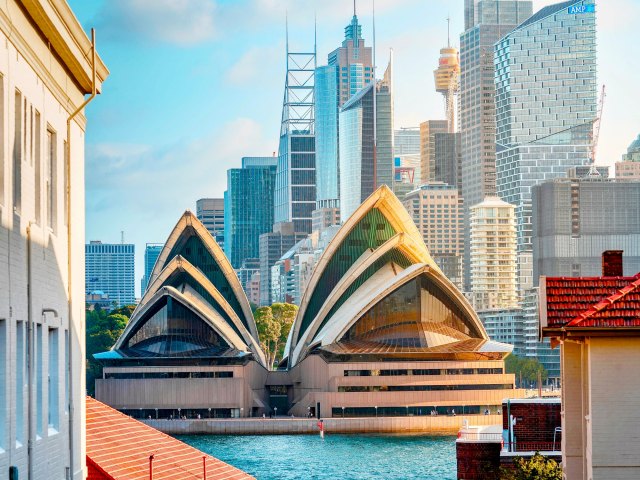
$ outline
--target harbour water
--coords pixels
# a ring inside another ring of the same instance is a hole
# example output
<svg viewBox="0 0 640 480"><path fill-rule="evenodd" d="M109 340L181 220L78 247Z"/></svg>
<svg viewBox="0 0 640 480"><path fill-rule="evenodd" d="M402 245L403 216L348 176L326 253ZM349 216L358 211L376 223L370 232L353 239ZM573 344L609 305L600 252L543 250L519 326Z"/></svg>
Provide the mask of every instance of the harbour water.
<svg viewBox="0 0 640 480"><path fill-rule="evenodd" d="M364 435L326 435L323 441L318 435L271 435L249 436L203 435L177 436L183 441L249 473L259 480L297 480L301 479L318 480L338 479L345 480L364 480L368 479L403 480L456 480L455 437Z"/></svg>

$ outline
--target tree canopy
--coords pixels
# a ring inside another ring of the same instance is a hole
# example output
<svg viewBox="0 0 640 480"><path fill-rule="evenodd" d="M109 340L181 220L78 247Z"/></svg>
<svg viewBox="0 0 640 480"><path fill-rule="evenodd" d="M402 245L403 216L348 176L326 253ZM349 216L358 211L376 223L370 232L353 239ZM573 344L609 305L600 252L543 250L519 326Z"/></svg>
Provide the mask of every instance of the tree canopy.
<svg viewBox="0 0 640 480"><path fill-rule="evenodd" d="M505 368L507 373L514 373L519 387L522 388L525 381L530 384L538 381L538 372L540 372L541 380L544 382L548 377L548 372L540 362L535 358L525 358L512 354L505 359Z"/></svg>
<svg viewBox="0 0 640 480"><path fill-rule="evenodd" d="M536 452L529 460L520 457L514 458L514 470L503 468L501 471L501 480L562 480L562 468L555 460L548 458Z"/></svg>
<svg viewBox="0 0 640 480"><path fill-rule="evenodd" d="M258 331L261 346L265 353L267 365L271 368L282 359L286 342L298 309L296 305L285 303L275 303L270 306L262 307L255 309L254 316Z"/></svg>
<svg viewBox="0 0 640 480"><path fill-rule="evenodd" d="M93 395L95 391L95 379L102 377L102 367L99 362L93 358L93 354L108 351L115 343L124 330L135 307L136 306L132 305L118 308L108 312L100 309L96 310L86 310L85 318L86 320L86 357L87 363L86 380L87 382L86 387L89 394Z"/></svg>

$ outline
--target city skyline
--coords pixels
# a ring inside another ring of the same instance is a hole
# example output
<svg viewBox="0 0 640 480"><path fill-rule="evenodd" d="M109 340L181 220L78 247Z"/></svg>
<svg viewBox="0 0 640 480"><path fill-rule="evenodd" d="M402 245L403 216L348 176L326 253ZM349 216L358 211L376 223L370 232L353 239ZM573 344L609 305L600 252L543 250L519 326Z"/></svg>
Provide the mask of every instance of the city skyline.
<svg viewBox="0 0 640 480"><path fill-rule="evenodd" d="M194 209L197 198L222 196L226 179L216 172L239 166L242 155L268 155L277 150L285 67L284 18L288 9L290 41L293 49L313 47L313 9L317 13L318 65L324 65L326 57L340 40L352 14L350 2L316 2L303 11L292 2L275 3L262 0L247 2L189 2L181 6L162 1L109 2L82 2L75 0L70 2L85 30L94 25L103 57L117 70L104 94L110 101L95 103L86 114L96 127L87 133L87 242L93 239L117 242L121 232L142 251L145 244L166 237L175 216L186 208ZM442 118L443 100L433 89L432 72L441 48L446 44L446 17L450 14L452 45L456 45L464 27L463 2L440 2L428 5L413 0L393 1L376 1L377 74L380 79L390 46L394 48L395 127L415 127L429 118ZM640 129L638 114L624 107L633 99L632 78L622 74L620 64L633 71L640 61L632 40L632 11L640 7L629 0L619 0L601 5L598 12L598 49L609 53L599 57L598 84L608 84L599 151L599 162L610 165L619 160ZM371 2L358 1L357 10L365 39L372 39ZM142 276L143 258L136 258L136 280ZM243 21L247 29L226 30L226 25ZM533 1L534 12L555 1ZM147 19L142 27L132 20L143 12ZM120 112L131 109L131 114L121 118ZM625 49L616 47L628 37ZM172 189L158 187L171 184Z"/></svg>

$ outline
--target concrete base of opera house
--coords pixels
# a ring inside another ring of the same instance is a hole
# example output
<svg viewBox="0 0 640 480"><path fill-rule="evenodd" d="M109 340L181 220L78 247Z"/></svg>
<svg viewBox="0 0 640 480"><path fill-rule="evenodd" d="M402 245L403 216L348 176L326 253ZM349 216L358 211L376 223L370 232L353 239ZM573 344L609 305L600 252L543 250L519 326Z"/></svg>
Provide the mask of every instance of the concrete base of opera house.
<svg viewBox="0 0 640 480"><path fill-rule="evenodd" d="M476 426L491 425L501 423L502 415L491 414L492 415L424 416L389 417L323 418L324 428L327 434L337 433L346 434L367 433L372 434L449 435L454 435L467 423ZM146 424L167 434L176 435L204 434L219 435L261 435L284 434L318 434L317 418L301 418L281 417L277 418L202 419L173 420L161 419L141 420Z"/></svg>

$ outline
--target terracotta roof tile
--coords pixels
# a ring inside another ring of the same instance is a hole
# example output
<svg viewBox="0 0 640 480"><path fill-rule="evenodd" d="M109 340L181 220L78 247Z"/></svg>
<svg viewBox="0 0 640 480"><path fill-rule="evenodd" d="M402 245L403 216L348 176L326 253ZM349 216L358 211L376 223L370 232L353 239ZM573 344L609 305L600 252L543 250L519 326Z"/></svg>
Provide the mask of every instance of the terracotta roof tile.
<svg viewBox="0 0 640 480"><path fill-rule="evenodd" d="M149 456L153 454L153 480L203 480L203 457L206 457L207 471L207 480L237 480L254 478L244 472L196 449L174 438L131 418L92 398L87 397L86 407L87 415L87 460L115 480L147 480L149 476Z"/></svg>
<svg viewBox="0 0 640 480"><path fill-rule="evenodd" d="M548 327L583 328L587 327L602 328L640 327L640 273L633 277L582 277L578 278L560 277L546 277L545 284L547 323Z"/></svg>

